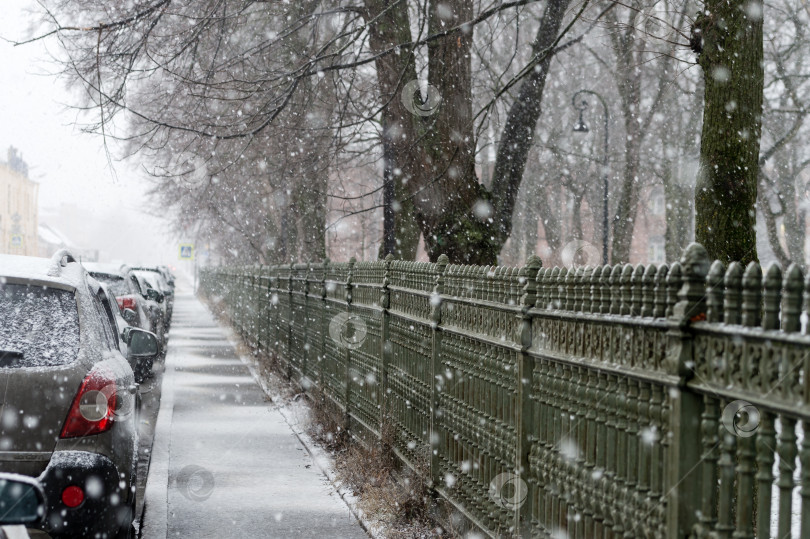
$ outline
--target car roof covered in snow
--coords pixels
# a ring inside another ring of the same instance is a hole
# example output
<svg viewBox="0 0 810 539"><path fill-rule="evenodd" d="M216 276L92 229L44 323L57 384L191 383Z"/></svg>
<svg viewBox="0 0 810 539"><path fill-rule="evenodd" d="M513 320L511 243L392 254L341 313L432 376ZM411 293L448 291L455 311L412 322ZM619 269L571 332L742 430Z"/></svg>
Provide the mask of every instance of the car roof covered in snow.
<svg viewBox="0 0 810 539"><path fill-rule="evenodd" d="M82 264L88 272L93 273L117 276L123 277L125 273L120 264L93 262L82 262Z"/></svg>
<svg viewBox="0 0 810 539"><path fill-rule="evenodd" d="M0 254L0 279L22 279L52 285L61 285L60 288L78 289L86 279L86 273L83 267L65 250L61 250L50 258Z"/></svg>

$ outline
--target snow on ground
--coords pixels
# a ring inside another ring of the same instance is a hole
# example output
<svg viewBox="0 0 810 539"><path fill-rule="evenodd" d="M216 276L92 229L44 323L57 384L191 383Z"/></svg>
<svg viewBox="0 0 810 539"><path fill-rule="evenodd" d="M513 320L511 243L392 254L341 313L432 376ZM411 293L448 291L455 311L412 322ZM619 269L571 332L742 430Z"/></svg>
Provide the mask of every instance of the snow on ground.
<svg viewBox="0 0 810 539"><path fill-rule="evenodd" d="M368 535L318 469L323 463L314 458L252 377L250 371L237 357L226 336L189 290L178 290L163 385L163 396L157 422L151 467L147 485L143 537L335 537L362 538Z"/></svg>

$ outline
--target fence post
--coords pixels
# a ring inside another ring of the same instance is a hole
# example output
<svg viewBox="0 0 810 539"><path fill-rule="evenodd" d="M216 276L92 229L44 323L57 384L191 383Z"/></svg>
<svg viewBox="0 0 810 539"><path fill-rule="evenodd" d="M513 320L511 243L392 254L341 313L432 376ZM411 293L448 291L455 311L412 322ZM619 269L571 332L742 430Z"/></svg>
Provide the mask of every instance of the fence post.
<svg viewBox="0 0 810 539"><path fill-rule="evenodd" d="M432 342L431 352L430 401L429 443L430 449L430 483L433 488L440 484L439 472L438 447L439 439L437 411L439 407L439 389L437 383L437 377L441 372L441 315L444 274L450 258L443 254L437 259L435 283L430 302L432 307L431 314Z"/></svg>
<svg viewBox="0 0 810 539"><path fill-rule="evenodd" d="M264 350L265 358L271 354L272 346L270 329L271 311L273 307L272 302L272 293L271 266L263 266L262 278L266 278L266 285L264 301L264 307L261 311L263 315L261 321L263 326L264 342Z"/></svg>
<svg viewBox="0 0 810 539"><path fill-rule="evenodd" d="M389 253L385 258L384 263L384 275L382 283L380 304L381 308L381 346L380 381L378 389L378 405L380 409L380 436L383 437L385 420L387 409L388 371L392 349L389 339L389 324L390 320L389 313L391 299L390 290L390 280L391 264L394 259L393 255Z"/></svg>
<svg viewBox="0 0 810 539"><path fill-rule="evenodd" d="M269 285L271 308L270 312L272 336L272 353L274 362L278 360L279 334L279 317L278 313L280 300L279 294L278 265L272 265L270 272Z"/></svg>
<svg viewBox="0 0 810 539"><path fill-rule="evenodd" d="M301 377L302 384L308 384L309 378L307 371L307 366L309 362L310 352L311 347L310 342L310 332L309 328L310 324L308 307L310 286L309 279L311 271L311 263L307 263L305 278L303 287L304 333L304 341L302 354ZM304 387L306 391L310 387Z"/></svg>
<svg viewBox="0 0 810 539"><path fill-rule="evenodd" d="M260 334L258 322L259 318L258 314L261 304L256 299L256 284L258 280L258 275L260 275L260 265L253 264L251 268L250 300L251 330L253 343L254 353L260 349Z"/></svg>
<svg viewBox="0 0 810 539"><path fill-rule="evenodd" d="M533 254L520 271L520 281L523 285L523 293L520 300L520 325L518 330L517 341L520 346L518 361L517 409L516 422L517 443L516 452L516 471L520 479L515 486L525 492L515 492L515 498L521 501L516 505L515 520L515 529L520 537L531 537L531 509L534 502L531 495L532 489L528 487L528 481L524 479L530 477L529 468L529 454L532 443L537 439L533 411L532 393L534 360L528 352L532 344L532 318L529 312L534 306L537 298L537 277L542 265L541 259Z"/></svg>
<svg viewBox="0 0 810 539"><path fill-rule="evenodd" d="M671 437L668 443L669 462L667 482L667 490L664 495L667 506L667 537L680 538L689 536L699 517L700 511L702 475L700 447L702 402L700 396L690 391L686 384L693 374L694 362L693 337L688 327L691 323L705 319L707 310L706 299L706 281L710 264L707 252L700 244L692 243L686 249L681 259L682 283L678 292L678 300L669 319L670 327L668 334L667 371L680 378L680 391L671 393L670 413Z"/></svg>
<svg viewBox="0 0 810 539"><path fill-rule="evenodd" d="M345 407L345 429L348 433L350 429L350 409L351 387L351 352L349 347L344 346L345 374L345 387L344 391ZM356 258L352 257L348 264L348 272L345 286L346 294L346 312L349 318L351 315L352 294L353 284L352 284L354 266L356 262Z"/></svg>
<svg viewBox="0 0 810 539"><path fill-rule="evenodd" d="M292 379L293 350L292 341L292 331L294 315L293 296L293 289L292 285L293 281L293 272L294 264L290 262L289 266L288 283L288 299L287 328L286 337L287 341L286 352L287 358L285 358L287 365L287 378L288 380Z"/></svg>
<svg viewBox="0 0 810 539"><path fill-rule="evenodd" d="M327 275L329 263L328 257L323 263L323 275L321 285L321 318L320 322L321 326L321 356L319 357L318 372L318 386L323 394L324 391L323 371L328 360L326 343L329 329L329 320L327 314Z"/></svg>

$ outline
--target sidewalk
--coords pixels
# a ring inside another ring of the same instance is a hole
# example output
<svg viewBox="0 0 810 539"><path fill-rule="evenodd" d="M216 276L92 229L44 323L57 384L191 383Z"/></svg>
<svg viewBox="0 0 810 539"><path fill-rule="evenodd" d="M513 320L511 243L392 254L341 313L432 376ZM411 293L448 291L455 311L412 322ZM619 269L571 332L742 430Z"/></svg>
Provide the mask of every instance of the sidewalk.
<svg viewBox="0 0 810 539"><path fill-rule="evenodd" d="M312 460L278 411L273 408L228 341L224 332L184 283L179 282L149 475L146 487L142 538L173 537L188 538L317 537L364 538L368 536Z"/></svg>

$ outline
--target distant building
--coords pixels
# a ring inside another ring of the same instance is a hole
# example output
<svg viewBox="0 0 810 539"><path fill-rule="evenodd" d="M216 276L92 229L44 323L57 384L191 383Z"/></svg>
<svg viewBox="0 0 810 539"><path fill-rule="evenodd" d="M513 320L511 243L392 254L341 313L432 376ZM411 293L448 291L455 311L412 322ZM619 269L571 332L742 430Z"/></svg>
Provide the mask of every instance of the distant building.
<svg viewBox="0 0 810 539"><path fill-rule="evenodd" d="M8 162L0 162L0 253L35 256L39 255L38 240L38 184L28 178L28 166L15 148L10 147L7 154Z"/></svg>
<svg viewBox="0 0 810 539"><path fill-rule="evenodd" d="M50 257L60 249L67 249L76 257L83 261L96 262L99 260L99 251L96 249L86 249L79 247L63 233L56 228L44 222L40 222L38 230L39 246L39 256L44 257Z"/></svg>

